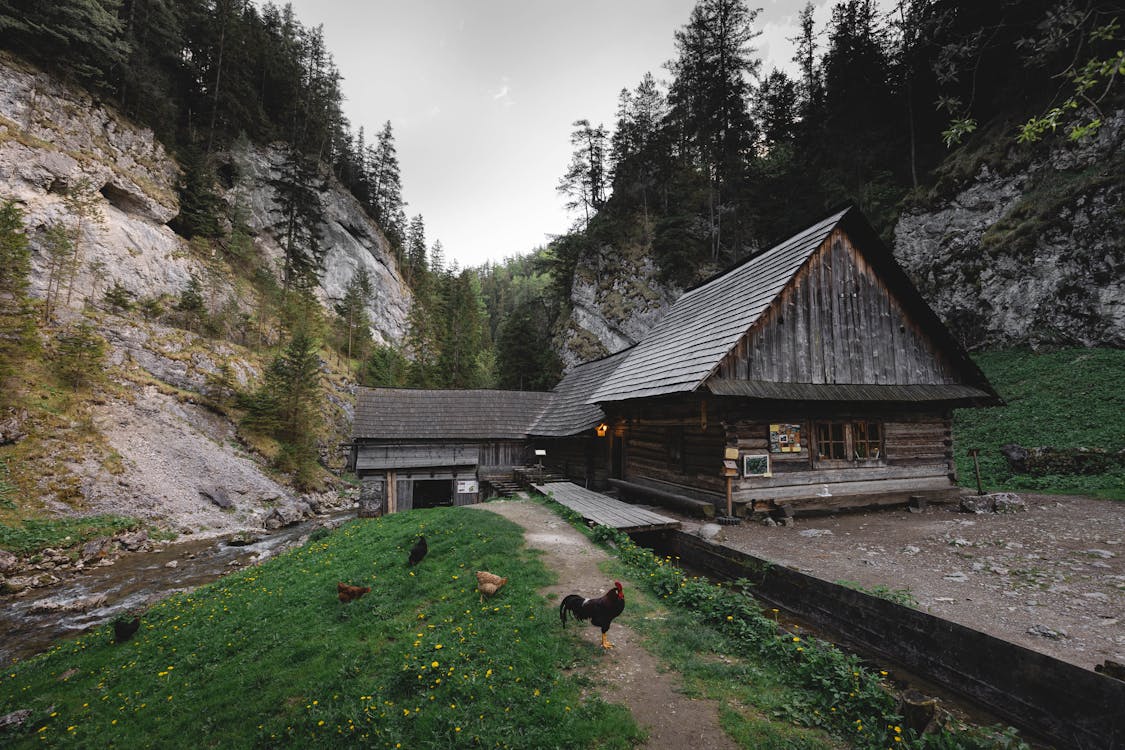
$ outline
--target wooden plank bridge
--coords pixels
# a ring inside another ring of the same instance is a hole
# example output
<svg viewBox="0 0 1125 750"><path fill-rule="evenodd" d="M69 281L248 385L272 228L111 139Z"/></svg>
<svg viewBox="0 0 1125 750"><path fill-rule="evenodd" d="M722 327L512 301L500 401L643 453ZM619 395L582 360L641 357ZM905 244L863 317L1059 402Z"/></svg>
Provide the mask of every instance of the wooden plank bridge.
<svg viewBox="0 0 1125 750"><path fill-rule="evenodd" d="M551 482L531 485L542 494L551 496L554 500L578 513L587 521L629 532L636 532L663 529L678 529L681 525L679 521L581 487L569 482Z"/></svg>

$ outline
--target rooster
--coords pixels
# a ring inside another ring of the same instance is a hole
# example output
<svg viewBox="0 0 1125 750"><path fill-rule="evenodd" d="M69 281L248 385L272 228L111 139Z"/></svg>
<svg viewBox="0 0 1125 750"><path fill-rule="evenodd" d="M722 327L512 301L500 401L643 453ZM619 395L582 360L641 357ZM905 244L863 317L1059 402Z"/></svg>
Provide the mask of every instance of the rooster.
<svg viewBox="0 0 1125 750"><path fill-rule="evenodd" d="M623 612L625 603L623 593L622 584L618 581L614 581L614 587L601 597L593 599L585 598L577 594L567 595L560 604L560 617L565 628L567 620L567 611L571 612L578 621L589 619L592 624L601 628L601 644L604 649L612 648L613 644L608 642L606 634L613 620Z"/></svg>
<svg viewBox="0 0 1125 750"><path fill-rule="evenodd" d="M475 574L478 581L478 590L481 595L481 600L482 604L485 596L491 597L509 580L505 577L501 577L486 571L477 571Z"/></svg>
<svg viewBox="0 0 1125 750"><path fill-rule="evenodd" d="M418 539L409 552L408 565L412 567L416 565L425 557L428 552L428 546L425 537L420 535Z"/></svg>
<svg viewBox="0 0 1125 750"><path fill-rule="evenodd" d="M361 597L370 592L371 588L358 586L349 585L339 581L337 585L338 593L338 598L341 603L347 603Z"/></svg>

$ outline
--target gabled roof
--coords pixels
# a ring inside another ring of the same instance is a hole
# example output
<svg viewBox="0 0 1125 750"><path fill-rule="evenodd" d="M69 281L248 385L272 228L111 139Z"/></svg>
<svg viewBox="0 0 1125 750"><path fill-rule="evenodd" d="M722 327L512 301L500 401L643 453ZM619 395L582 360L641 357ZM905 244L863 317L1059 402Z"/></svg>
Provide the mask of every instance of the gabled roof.
<svg viewBox="0 0 1125 750"><path fill-rule="evenodd" d="M578 365L571 369L551 392L553 397L549 406L532 428L529 434L544 437L559 437L573 435L591 428L605 420L605 414L601 408L587 402L590 396L624 359L628 349L601 359Z"/></svg>
<svg viewBox="0 0 1125 750"><path fill-rule="evenodd" d="M357 395L352 439L524 439L549 404L553 394L545 392L490 390L433 390L361 387Z"/></svg>
<svg viewBox="0 0 1125 750"><path fill-rule="evenodd" d="M769 306L808 258L819 248L850 209L846 208L750 259L734 269L687 292L676 301L671 308L590 398L590 402L613 401L661 395L695 390Z"/></svg>

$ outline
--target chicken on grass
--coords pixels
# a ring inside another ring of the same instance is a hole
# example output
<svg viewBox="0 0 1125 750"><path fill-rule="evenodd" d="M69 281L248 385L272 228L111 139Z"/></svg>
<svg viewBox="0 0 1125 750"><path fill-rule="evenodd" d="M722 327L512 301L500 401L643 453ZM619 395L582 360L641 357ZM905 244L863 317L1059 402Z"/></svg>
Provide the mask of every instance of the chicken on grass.
<svg viewBox="0 0 1125 750"><path fill-rule="evenodd" d="M360 598L371 591L371 587L365 587L349 585L342 582L338 582L337 586L339 602L346 603Z"/></svg>
<svg viewBox="0 0 1125 750"><path fill-rule="evenodd" d="M594 625L601 628L601 644L604 649L612 648L613 644L607 641L607 632L613 620L622 613L625 605L622 584L616 580L613 587L602 596L594 599L585 598L578 594L567 595L560 604L560 617L564 628L567 621L567 611L580 621L588 620Z"/></svg>
<svg viewBox="0 0 1125 750"><path fill-rule="evenodd" d="M475 573L478 583L477 587L481 597L482 604L485 596L493 596L503 585L507 583L507 577L501 577L490 572L486 571L477 571Z"/></svg>
<svg viewBox="0 0 1125 750"><path fill-rule="evenodd" d="M428 546L425 537L420 535L415 543L410 550L408 558L408 565L412 567L418 564L425 557L428 552Z"/></svg>

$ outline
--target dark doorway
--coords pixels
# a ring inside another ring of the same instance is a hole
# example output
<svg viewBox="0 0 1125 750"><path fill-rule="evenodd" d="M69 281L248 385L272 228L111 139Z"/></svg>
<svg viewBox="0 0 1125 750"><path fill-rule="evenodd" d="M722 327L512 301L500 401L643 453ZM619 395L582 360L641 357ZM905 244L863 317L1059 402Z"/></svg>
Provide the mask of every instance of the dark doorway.
<svg viewBox="0 0 1125 750"><path fill-rule="evenodd" d="M415 480L413 490L413 505L414 509L453 505L452 480Z"/></svg>

